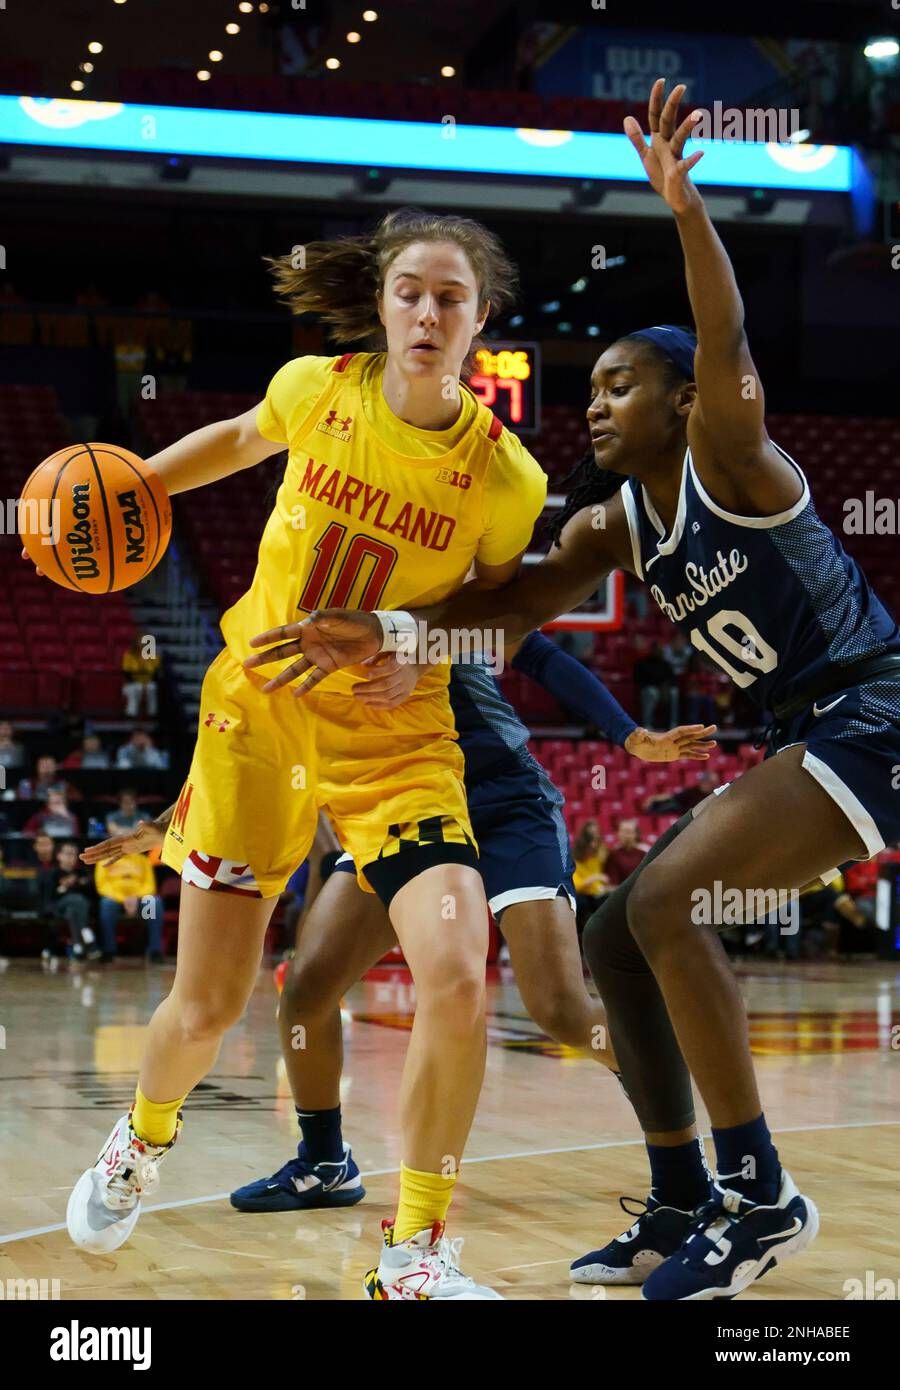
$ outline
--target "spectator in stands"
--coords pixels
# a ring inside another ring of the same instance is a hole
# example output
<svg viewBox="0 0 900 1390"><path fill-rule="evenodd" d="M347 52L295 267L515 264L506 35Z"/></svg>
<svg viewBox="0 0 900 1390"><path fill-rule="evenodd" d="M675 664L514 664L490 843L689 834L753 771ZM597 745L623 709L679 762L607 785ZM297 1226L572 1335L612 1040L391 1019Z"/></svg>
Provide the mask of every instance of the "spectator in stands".
<svg viewBox="0 0 900 1390"><path fill-rule="evenodd" d="M676 628L669 639L662 647L662 655L672 670L675 682L673 713L672 723L676 724L680 718L680 704L684 678L688 669L694 650L682 632Z"/></svg>
<svg viewBox="0 0 900 1390"><path fill-rule="evenodd" d="M12 724L5 720L0 722L0 767L9 771L18 769L24 765L25 755L23 746L14 740Z"/></svg>
<svg viewBox="0 0 900 1390"><path fill-rule="evenodd" d="M678 694L672 669L664 657L659 643L655 642L647 654L635 661L633 669L634 682L639 692L642 724L647 728L660 727L655 721L656 708L661 699L668 702L668 722L671 727L677 723Z"/></svg>
<svg viewBox="0 0 900 1390"><path fill-rule="evenodd" d="M152 738L145 731L137 730L131 736L128 742L118 749L116 760L116 768L131 770L142 768L165 769L168 765L168 755L154 747Z"/></svg>
<svg viewBox="0 0 900 1390"><path fill-rule="evenodd" d="M688 722L701 722L705 724L715 722L716 716L715 697L718 691L718 682L715 670L700 653L693 653L685 679L685 690L686 702L685 717Z"/></svg>
<svg viewBox="0 0 900 1390"><path fill-rule="evenodd" d="M617 834L617 843L609 852L606 859L605 870L610 887L618 886L635 870L649 849L649 845L640 841L638 822L633 819L626 819L619 822Z"/></svg>
<svg viewBox="0 0 900 1390"><path fill-rule="evenodd" d="M31 850L36 863L36 873L34 883L34 893L37 909L44 923L44 942L42 952L42 960L46 961L57 958L60 954L58 927L61 919L54 914L54 887L56 879L56 849L53 839L42 832L33 841Z"/></svg>
<svg viewBox="0 0 900 1390"><path fill-rule="evenodd" d="M704 770L698 776L695 784L679 790L651 795L645 802L643 808L645 814L657 815L673 813L680 816L697 805L714 791L719 782L715 774Z"/></svg>
<svg viewBox="0 0 900 1390"><path fill-rule="evenodd" d="M31 851L38 874L49 871L55 867L55 848L53 838L45 832L39 832L35 837L31 846Z"/></svg>
<svg viewBox="0 0 900 1390"><path fill-rule="evenodd" d="M123 692L127 718L137 718L143 701L148 717L155 718L158 710L157 679L162 659L157 655L144 655L144 638L136 634L121 658L124 678Z"/></svg>
<svg viewBox="0 0 900 1390"><path fill-rule="evenodd" d="M607 849L600 835L598 824L595 819L589 819L582 826L574 840L572 848L575 867L573 877L576 896L576 923L580 932L591 913L595 910L608 888L608 882L603 870L607 854Z"/></svg>
<svg viewBox="0 0 900 1390"><path fill-rule="evenodd" d="M91 876L79 863L77 846L69 841L60 845L56 854L57 866L51 873L47 902L48 910L53 917L61 918L68 924L71 942L70 950L74 959L99 959L101 954L96 943L96 938L90 926L91 904ZM44 959L51 954L50 946L45 946Z"/></svg>
<svg viewBox="0 0 900 1390"><path fill-rule="evenodd" d="M66 796L71 796L73 791L64 778L60 777L56 758L51 755L42 755L37 758L34 778L23 778L18 785L18 796L23 799L46 800L51 792L59 792Z"/></svg>
<svg viewBox="0 0 900 1390"><path fill-rule="evenodd" d="M79 306L92 308L99 307L108 307L109 301L102 293L94 282L92 282L76 292L74 303Z"/></svg>
<svg viewBox="0 0 900 1390"><path fill-rule="evenodd" d="M57 838L68 836L77 836L81 833L78 820L68 806L65 792L49 791L46 807L36 812L26 821L23 830L26 835L37 835L42 832Z"/></svg>
<svg viewBox="0 0 900 1390"><path fill-rule="evenodd" d="M95 734L86 734L82 740L81 747L68 755L62 765L64 769L108 769L110 765L110 758L108 753L104 750L99 736Z"/></svg>
<svg viewBox="0 0 900 1390"><path fill-rule="evenodd" d="M119 804L117 808L109 813L106 822L106 833L111 836L125 834L134 829L141 819L135 792L130 789L125 789L119 795Z"/></svg>
<svg viewBox="0 0 900 1390"><path fill-rule="evenodd" d="M151 963L162 963L162 927L164 910L162 900L157 892L153 869L144 854L127 854L110 863L97 863L95 870L95 885L99 900L99 921L104 961L111 961L117 953L116 931L123 914L130 919L146 924L146 952Z"/></svg>

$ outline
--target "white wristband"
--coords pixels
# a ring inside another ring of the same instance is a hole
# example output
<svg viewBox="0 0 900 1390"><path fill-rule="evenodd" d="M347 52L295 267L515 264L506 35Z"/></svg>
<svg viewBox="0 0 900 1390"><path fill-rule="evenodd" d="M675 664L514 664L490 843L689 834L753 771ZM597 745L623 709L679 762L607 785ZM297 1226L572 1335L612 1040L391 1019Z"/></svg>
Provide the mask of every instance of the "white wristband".
<svg viewBox="0 0 900 1390"><path fill-rule="evenodd" d="M395 652L402 649L407 655L416 653L418 638L418 623L410 613L402 610L392 611L376 611L374 615L379 621L383 635L381 652Z"/></svg>

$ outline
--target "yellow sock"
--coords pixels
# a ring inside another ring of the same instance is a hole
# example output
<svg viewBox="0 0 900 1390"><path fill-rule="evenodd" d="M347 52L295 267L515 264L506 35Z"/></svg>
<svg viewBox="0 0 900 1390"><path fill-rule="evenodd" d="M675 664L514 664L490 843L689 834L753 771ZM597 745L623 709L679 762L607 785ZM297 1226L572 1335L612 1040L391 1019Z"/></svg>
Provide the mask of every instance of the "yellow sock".
<svg viewBox="0 0 900 1390"><path fill-rule="evenodd" d="M135 1102L131 1118L132 1127L139 1138L153 1145L165 1145L171 1142L176 1132L178 1111L187 1097L183 1096L171 1101L162 1103L151 1102L137 1086Z"/></svg>
<svg viewBox="0 0 900 1390"><path fill-rule="evenodd" d="M454 1173L448 1176L436 1173L413 1170L401 1162L400 1194L394 1229L393 1241L395 1245L414 1236L424 1229L430 1227L434 1221L445 1221L458 1174Z"/></svg>

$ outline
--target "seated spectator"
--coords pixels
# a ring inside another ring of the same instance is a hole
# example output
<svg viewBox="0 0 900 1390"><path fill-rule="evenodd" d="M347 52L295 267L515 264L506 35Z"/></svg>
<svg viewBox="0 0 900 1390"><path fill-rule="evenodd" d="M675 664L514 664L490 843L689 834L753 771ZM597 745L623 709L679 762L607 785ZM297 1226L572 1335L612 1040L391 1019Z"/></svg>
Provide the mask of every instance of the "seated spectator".
<svg viewBox="0 0 900 1390"><path fill-rule="evenodd" d="M601 838L597 821L591 818L584 823L573 841L572 851L574 862L573 882L576 895L576 923L580 932L608 889L608 882L603 870L607 854L607 849Z"/></svg>
<svg viewBox="0 0 900 1390"><path fill-rule="evenodd" d="M37 868L39 874L43 871L48 871L55 867L56 859L54 842L51 836L44 832L39 832L35 837L30 847L31 857L29 861Z"/></svg>
<svg viewBox="0 0 900 1390"><path fill-rule="evenodd" d="M153 870L144 854L127 854L110 863L97 863L95 870L95 885L99 900L99 922L104 961L111 961L117 953L116 930L123 913L129 918L145 923L147 928L146 951L149 960L154 963L162 963L162 929L164 910L162 900L157 893Z"/></svg>
<svg viewBox="0 0 900 1390"><path fill-rule="evenodd" d="M680 630L674 629L671 638L661 647L662 655L672 670L675 681L675 690L672 723L677 723L680 718L680 699L683 682L693 654L694 649Z"/></svg>
<svg viewBox="0 0 900 1390"><path fill-rule="evenodd" d="M0 722L0 767L9 770L15 770L23 766L25 761L25 752L23 746L14 740L12 724L5 720Z"/></svg>
<svg viewBox="0 0 900 1390"><path fill-rule="evenodd" d="M688 723L696 722L706 724L715 722L717 713L715 700L719 687L718 674L707 659L697 652L693 654L685 679L685 718Z"/></svg>
<svg viewBox="0 0 900 1390"><path fill-rule="evenodd" d="M145 731L137 730L131 736L128 742L119 748L116 757L116 768L131 770L141 768L164 769L168 766L168 755L154 747L152 738Z"/></svg>
<svg viewBox="0 0 900 1390"><path fill-rule="evenodd" d="M657 793L646 799L643 809L645 814L656 815L673 813L679 816L692 809L713 792L720 781L713 772L705 771L699 774L695 784L673 792Z"/></svg>
<svg viewBox="0 0 900 1390"><path fill-rule="evenodd" d="M69 754L62 764L64 769L108 769L110 765L110 756L103 748L99 736L95 734L86 734L82 741L81 747Z"/></svg>
<svg viewBox="0 0 900 1390"><path fill-rule="evenodd" d="M36 761L35 776L31 778L24 778L19 782L17 793L20 798L25 799L46 800L50 792L58 792L70 798L78 797L79 793L60 775L56 758L51 755L40 755Z"/></svg>
<svg viewBox="0 0 900 1390"><path fill-rule="evenodd" d="M91 904L91 876L79 863L77 846L69 841L59 846L56 853L57 867L51 871L46 887L45 909L51 918L62 918L68 925L71 939L70 952L74 959L99 959L101 954L96 943L96 937L90 926ZM48 938L41 957L46 959L55 953L55 934L52 941Z"/></svg>
<svg viewBox="0 0 900 1390"><path fill-rule="evenodd" d="M125 834L134 829L142 818L138 807L136 793L128 788L119 794L119 803L118 808L110 812L106 820L106 830L108 835L116 835Z"/></svg>
<svg viewBox="0 0 900 1390"><path fill-rule="evenodd" d="M649 849L648 845L639 841L639 826L636 820L629 819L620 821L617 832L617 842L607 855L605 866L606 875L611 887L620 885L637 867Z"/></svg>
<svg viewBox="0 0 900 1390"><path fill-rule="evenodd" d="M65 792L49 791L46 807L36 812L26 821L23 830L26 835L37 835L42 832L57 838L80 835L80 829L78 819L68 807Z"/></svg>
<svg viewBox="0 0 900 1390"><path fill-rule="evenodd" d="M162 659L157 655L150 656L144 655L144 639L136 634L122 658L122 668L125 679L123 690L126 707L126 715L130 718L138 717L143 701L148 717L155 718L158 708L157 687L156 683Z"/></svg>
<svg viewBox="0 0 900 1390"><path fill-rule="evenodd" d="M649 729L660 727L656 721L656 708L661 699L667 702L669 725L674 726L677 722L678 692L672 669L664 657L659 643L655 642L648 653L635 662L633 668L633 678L639 693L642 725Z"/></svg>

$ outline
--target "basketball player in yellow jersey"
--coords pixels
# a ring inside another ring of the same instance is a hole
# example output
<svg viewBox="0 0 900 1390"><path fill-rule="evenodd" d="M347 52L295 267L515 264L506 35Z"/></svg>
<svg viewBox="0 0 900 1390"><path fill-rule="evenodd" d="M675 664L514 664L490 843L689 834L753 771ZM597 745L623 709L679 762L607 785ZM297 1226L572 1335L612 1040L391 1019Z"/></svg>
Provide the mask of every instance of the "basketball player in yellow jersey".
<svg viewBox="0 0 900 1390"><path fill-rule="evenodd" d="M174 989L151 1019L133 1110L118 1121L96 1164L81 1176L68 1203L68 1228L75 1243L94 1252L110 1252L126 1241L179 1129L181 1103L215 1062L223 1033L243 1015L258 971L265 931L278 895L312 844L319 807L325 809L355 863L360 885L384 901L416 984L418 1007L401 1084L402 1159L399 1207L365 1287L373 1298L495 1299L499 1295L460 1273L443 1227L479 1093L485 1061L485 963L489 917L464 795L463 769L447 693L448 665L428 668L409 701L395 709L360 701L354 688L371 677L390 685L392 665L337 672L303 702L279 675L271 647L284 627L319 607L406 609L438 602L460 587L472 563L481 584L502 586L515 574L545 498L546 478L529 454L460 383L461 368L490 311L509 300L515 274L496 239L475 221L408 210L386 216L370 237L307 246L304 267L276 261L277 287L296 312L315 311L347 342L382 333L387 351L295 360L278 371L258 409L194 432L150 460L172 494L205 485L289 446L288 467L262 538L252 587L221 621L226 645L205 674L195 755L166 836L162 859L183 874Z"/></svg>

